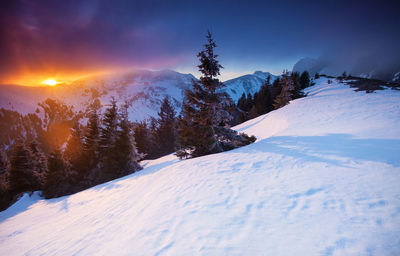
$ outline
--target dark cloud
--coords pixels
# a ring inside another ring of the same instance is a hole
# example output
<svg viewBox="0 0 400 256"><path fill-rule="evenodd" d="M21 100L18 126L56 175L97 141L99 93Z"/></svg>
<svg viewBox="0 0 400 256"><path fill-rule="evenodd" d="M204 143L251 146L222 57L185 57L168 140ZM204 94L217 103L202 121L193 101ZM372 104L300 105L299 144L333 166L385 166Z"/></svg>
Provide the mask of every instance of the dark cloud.
<svg viewBox="0 0 400 256"><path fill-rule="evenodd" d="M316 57L320 56L331 61L347 63L356 62L361 58L378 59L383 66L389 66L398 61L400 33L397 31L400 25L398 13L399 6L397 2L377 1L279 1L180 1L137 1L75 0L63 1L41 0L32 1L22 0L2 0L0 8L0 77L11 77L24 72L39 72L60 70L74 72L114 67L131 66L146 68L181 67L186 65L193 69L194 57L201 47L206 29L212 29L218 44L222 63L236 70L245 70L256 66L267 67L277 70L288 68L298 59L305 56Z"/></svg>

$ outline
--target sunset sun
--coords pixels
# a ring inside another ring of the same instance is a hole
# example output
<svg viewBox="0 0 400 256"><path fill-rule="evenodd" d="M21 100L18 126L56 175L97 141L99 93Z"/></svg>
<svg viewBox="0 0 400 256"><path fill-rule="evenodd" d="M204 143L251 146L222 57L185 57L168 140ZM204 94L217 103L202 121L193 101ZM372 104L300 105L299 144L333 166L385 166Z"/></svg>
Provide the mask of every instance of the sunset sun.
<svg viewBox="0 0 400 256"><path fill-rule="evenodd" d="M53 79L48 79L42 82L42 83L49 86L55 86L57 83L57 81Z"/></svg>

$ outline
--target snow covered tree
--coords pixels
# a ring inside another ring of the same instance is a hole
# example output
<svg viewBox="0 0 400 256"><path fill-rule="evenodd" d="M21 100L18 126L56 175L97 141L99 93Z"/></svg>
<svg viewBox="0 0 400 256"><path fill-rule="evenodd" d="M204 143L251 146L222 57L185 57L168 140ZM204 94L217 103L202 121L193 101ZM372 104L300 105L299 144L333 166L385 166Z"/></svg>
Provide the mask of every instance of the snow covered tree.
<svg viewBox="0 0 400 256"><path fill-rule="evenodd" d="M176 143L176 112L168 97L165 97L161 106L160 111L158 114L159 117L157 121L158 125L156 133L157 135L157 142L159 146L160 152L161 155L165 155L174 152L175 147Z"/></svg>
<svg viewBox="0 0 400 256"><path fill-rule="evenodd" d="M293 81L290 77L288 72L284 72L281 77L279 85L282 88L280 93L275 99L273 105L275 109L281 108L282 107L288 104L291 99L292 101L293 92L295 88L294 87Z"/></svg>
<svg viewBox="0 0 400 256"><path fill-rule="evenodd" d="M181 158L195 157L220 152L248 144L252 142L248 136L240 135L225 126L232 118L227 110L233 103L228 94L219 90L224 86L216 77L220 75L220 70L222 67L217 59L218 55L214 54L215 43L210 32L206 36L208 43L204 45L204 49L197 56L200 60L199 70L202 75L199 82L193 81L192 89L186 91L186 96L183 103L182 116L178 123L178 139L179 149L176 154Z"/></svg>

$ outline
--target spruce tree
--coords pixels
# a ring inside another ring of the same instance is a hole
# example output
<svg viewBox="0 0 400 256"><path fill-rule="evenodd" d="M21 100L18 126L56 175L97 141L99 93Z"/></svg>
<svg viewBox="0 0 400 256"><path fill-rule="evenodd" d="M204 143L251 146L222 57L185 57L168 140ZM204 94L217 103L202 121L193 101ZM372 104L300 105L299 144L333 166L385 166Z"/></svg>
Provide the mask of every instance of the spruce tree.
<svg viewBox="0 0 400 256"><path fill-rule="evenodd" d="M134 139L131 132L130 124L128 118L127 105L122 108L120 116L115 144L111 152L114 163L114 170L108 173L108 178L112 179L126 175L132 173L141 169L142 167L138 164L138 160L143 157L137 152Z"/></svg>
<svg viewBox="0 0 400 256"><path fill-rule="evenodd" d="M112 156L109 152L115 143L118 117L116 102L113 98L110 106L106 110L102 122L102 127L100 128L99 145L99 158L100 166L98 172L98 181L103 182L107 181L113 178L114 166Z"/></svg>
<svg viewBox="0 0 400 256"><path fill-rule="evenodd" d="M257 114L260 115L264 114L273 110L272 99L270 89L271 86L270 81L270 76L268 76L265 82L260 89L258 93L257 99L255 101L255 106Z"/></svg>
<svg viewBox="0 0 400 256"><path fill-rule="evenodd" d="M151 132L148 127L147 122L143 121L136 124L135 125L133 129L134 135L134 139L136 143L136 147L139 153L140 154L141 154L143 159L152 159L156 157L157 155L154 149L155 149L155 143L151 134Z"/></svg>
<svg viewBox="0 0 400 256"><path fill-rule="evenodd" d="M41 183L40 176L34 172L34 165L32 161L32 154L29 148L25 146L22 142L17 142L13 151L10 163L10 170L9 177L10 189L14 194L22 192L33 191L41 189Z"/></svg>
<svg viewBox="0 0 400 256"><path fill-rule="evenodd" d="M302 89L304 89L310 86L310 77L308 72L306 71L305 71L301 74L300 78L300 82L299 80Z"/></svg>
<svg viewBox="0 0 400 256"><path fill-rule="evenodd" d="M157 137L157 142L159 145L161 155L165 155L174 152L175 147L176 143L176 112L170 101L168 97L165 97L161 106L160 111L158 114L159 117L157 121L158 122Z"/></svg>
<svg viewBox="0 0 400 256"><path fill-rule="evenodd" d="M295 99L299 98L304 97L304 93L302 91L302 87L300 81L300 76L298 72L293 72L290 74L290 78L292 81L294 89L293 88L291 99Z"/></svg>
<svg viewBox="0 0 400 256"><path fill-rule="evenodd" d="M97 111L94 108L90 114L90 116L87 125L83 143L82 147L83 153L82 151L82 156L85 162L84 162L82 171L83 171L80 175L84 178L88 178L88 176L96 172L97 164L98 166L99 156L98 148L99 138L99 123ZM89 183L94 181L93 180L89 180Z"/></svg>
<svg viewBox="0 0 400 256"><path fill-rule="evenodd" d="M280 93L282 89L280 79L279 77L275 79L273 83L270 92L271 90L271 96L273 100L273 102Z"/></svg>
<svg viewBox="0 0 400 256"><path fill-rule="evenodd" d="M45 182L43 188L43 195L47 198L51 198L61 196L66 194L68 183L66 182L65 163L62 157L61 150L54 150L49 156L47 162L47 169L45 178Z"/></svg>
<svg viewBox="0 0 400 256"><path fill-rule="evenodd" d="M248 93L246 98L245 107L245 111L248 112L250 111L254 104L253 96L249 93Z"/></svg>
<svg viewBox="0 0 400 256"><path fill-rule="evenodd" d="M237 105L238 108L243 111L246 111L246 106L245 108L246 100L246 96L244 92L241 97L239 99Z"/></svg>
<svg viewBox="0 0 400 256"><path fill-rule="evenodd" d="M220 74L220 70L222 67L217 59L218 55L214 54L215 43L210 32L206 36L208 43L204 45L204 49L197 56L200 60L199 70L202 75L199 82L193 81L192 89L186 91L186 96L183 103L182 116L178 124L178 131L179 135L178 139L179 149L176 154L181 158L195 157L219 152L241 146L251 143L251 139L247 136L238 135L235 131L225 127L232 118L227 110L233 103L228 94L219 90L224 86L217 78Z"/></svg>
<svg viewBox="0 0 400 256"><path fill-rule="evenodd" d="M288 72L284 72L280 80L280 87L282 88L280 93L275 99L273 105L275 109L278 109L290 103L288 102L292 99L294 88L293 80L289 77L289 73Z"/></svg>
<svg viewBox="0 0 400 256"><path fill-rule="evenodd" d="M116 100L112 99L110 106L106 109L102 120L102 127L100 128L99 147L100 154L102 154L106 153L109 148L110 145L114 142L116 134L117 122L118 117L117 115L117 111Z"/></svg>

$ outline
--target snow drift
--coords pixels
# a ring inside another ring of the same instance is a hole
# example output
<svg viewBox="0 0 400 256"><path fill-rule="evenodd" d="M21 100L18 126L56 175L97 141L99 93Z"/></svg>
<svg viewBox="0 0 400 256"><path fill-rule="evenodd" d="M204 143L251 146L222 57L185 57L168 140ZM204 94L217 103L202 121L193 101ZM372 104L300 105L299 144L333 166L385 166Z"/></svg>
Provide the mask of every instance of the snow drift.
<svg viewBox="0 0 400 256"><path fill-rule="evenodd" d="M372 93L356 92L342 84L327 84L327 79L321 78L316 85L307 89L308 97L292 101L290 105L239 125L236 129L258 137L257 143L231 151L179 162L173 155L146 162L142 171L70 196L48 200L41 199L37 192L31 197L26 195L9 209L0 213L0 255L7 255L372 255L400 255L400 96L400 92L388 90Z"/></svg>

